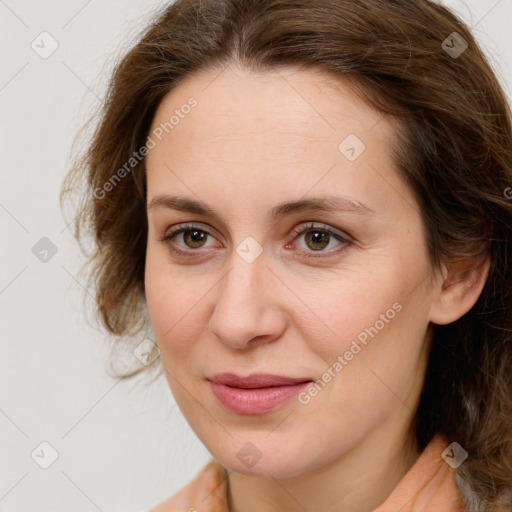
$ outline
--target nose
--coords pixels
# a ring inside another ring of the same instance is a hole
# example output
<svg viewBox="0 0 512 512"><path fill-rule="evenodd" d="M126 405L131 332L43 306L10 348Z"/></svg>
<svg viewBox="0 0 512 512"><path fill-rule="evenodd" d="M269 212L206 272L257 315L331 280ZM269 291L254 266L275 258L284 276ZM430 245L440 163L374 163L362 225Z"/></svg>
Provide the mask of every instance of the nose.
<svg viewBox="0 0 512 512"><path fill-rule="evenodd" d="M286 309L279 300L281 294L276 292L280 287L284 288L275 275L268 267L262 254L252 263L247 262L234 252L229 269L215 289L216 293L214 294L215 306L209 322L209 327L212 334L225 345L233 349L242 349L256 345L267 343L279 338L286 328Z"/></svg>

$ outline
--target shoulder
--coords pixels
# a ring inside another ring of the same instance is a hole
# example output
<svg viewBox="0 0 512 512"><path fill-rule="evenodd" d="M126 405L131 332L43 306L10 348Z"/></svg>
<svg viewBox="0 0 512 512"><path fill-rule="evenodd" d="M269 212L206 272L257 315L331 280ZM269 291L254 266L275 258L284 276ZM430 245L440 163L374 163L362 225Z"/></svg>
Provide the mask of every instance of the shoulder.
<svg viewBox="0 0 512 512"><path fill-rule="evenodd" d="M208 462L194 478L194 479L178 492L166 500L147 512L227 512L227 485L226 470L214 458Z"/></svg>

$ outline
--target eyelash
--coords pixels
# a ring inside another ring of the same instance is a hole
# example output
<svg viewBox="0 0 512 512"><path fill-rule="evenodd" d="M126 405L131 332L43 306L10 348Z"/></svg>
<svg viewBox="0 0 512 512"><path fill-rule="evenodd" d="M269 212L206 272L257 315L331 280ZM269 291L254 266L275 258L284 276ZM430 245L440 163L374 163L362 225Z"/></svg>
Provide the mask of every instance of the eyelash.
<svg viewBox="0 0 512 512"><path fill-rule="evenodd" d="M213 237L213 235L210 231L203 229L196 225L183 223L175 226L158 240L167 243L170 252L181 257L193 257L195 255L172 246L171 239L177 235L189 231L199 231L207 234ZM341 251L335 251L334 255L337 254L344 250L346 246L350 246L354 243L349 239L329 229L328 226L324 225L319 226L314 223L309 223L306 225L298 226L291 231L295 238L312 231L319 233L326 234L345 244ZM303 254L307 257L313 258L324 257L322 256L314 256L311 254ZM333 255L328 251L320 250L318 251L305 251L308 252L328 252L329 257ZM197 250L191 249L192 253L197 252Z"/></svg>

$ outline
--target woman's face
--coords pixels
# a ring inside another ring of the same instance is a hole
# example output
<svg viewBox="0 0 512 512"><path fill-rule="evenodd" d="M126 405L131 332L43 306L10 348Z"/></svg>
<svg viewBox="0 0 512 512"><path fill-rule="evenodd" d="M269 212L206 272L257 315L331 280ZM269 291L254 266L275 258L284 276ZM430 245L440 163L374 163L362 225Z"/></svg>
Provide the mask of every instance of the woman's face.
<svg viewBox="0 0 512 512"><path fill-rule="evenodd" d="M286 68L261 75L229 67L225 71L195 74L167 95L156 113L150 135L156 144L147 156L148 233L145 278L148 309L165 374L175 398L187 421L214 457L231 470L248 475L296 476L352 456L355 464L368 463L384 452L395 454L402 448L422 388L427 359L432 286L421 216L412 192L400 179L390 157L394 126L355 97L343 83L318 72ZM279 381L242 380L255 374L280 376L308 383L268 388ZM222 380L224 373L235 374L243 381ZM198 202L207 212L186 209ZM311 208L311 203L326 201L325 208ZM172 198L179 197L181 208Z"/></svg>

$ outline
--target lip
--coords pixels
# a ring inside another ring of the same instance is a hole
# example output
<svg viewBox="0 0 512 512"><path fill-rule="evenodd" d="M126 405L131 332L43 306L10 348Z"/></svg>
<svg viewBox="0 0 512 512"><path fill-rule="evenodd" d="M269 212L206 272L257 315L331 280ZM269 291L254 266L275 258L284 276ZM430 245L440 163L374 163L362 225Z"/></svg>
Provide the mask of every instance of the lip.
<svg viewBox="0 0 512 512"><path fill-rule="evenodd" d="M221 404L227 409L237 414L263 414L274 410L295 396L313 380L305 378L295 378L276 375L262 374L254 374L244 377L229 373L221 373L208 378L213 393Z"/></svg>

